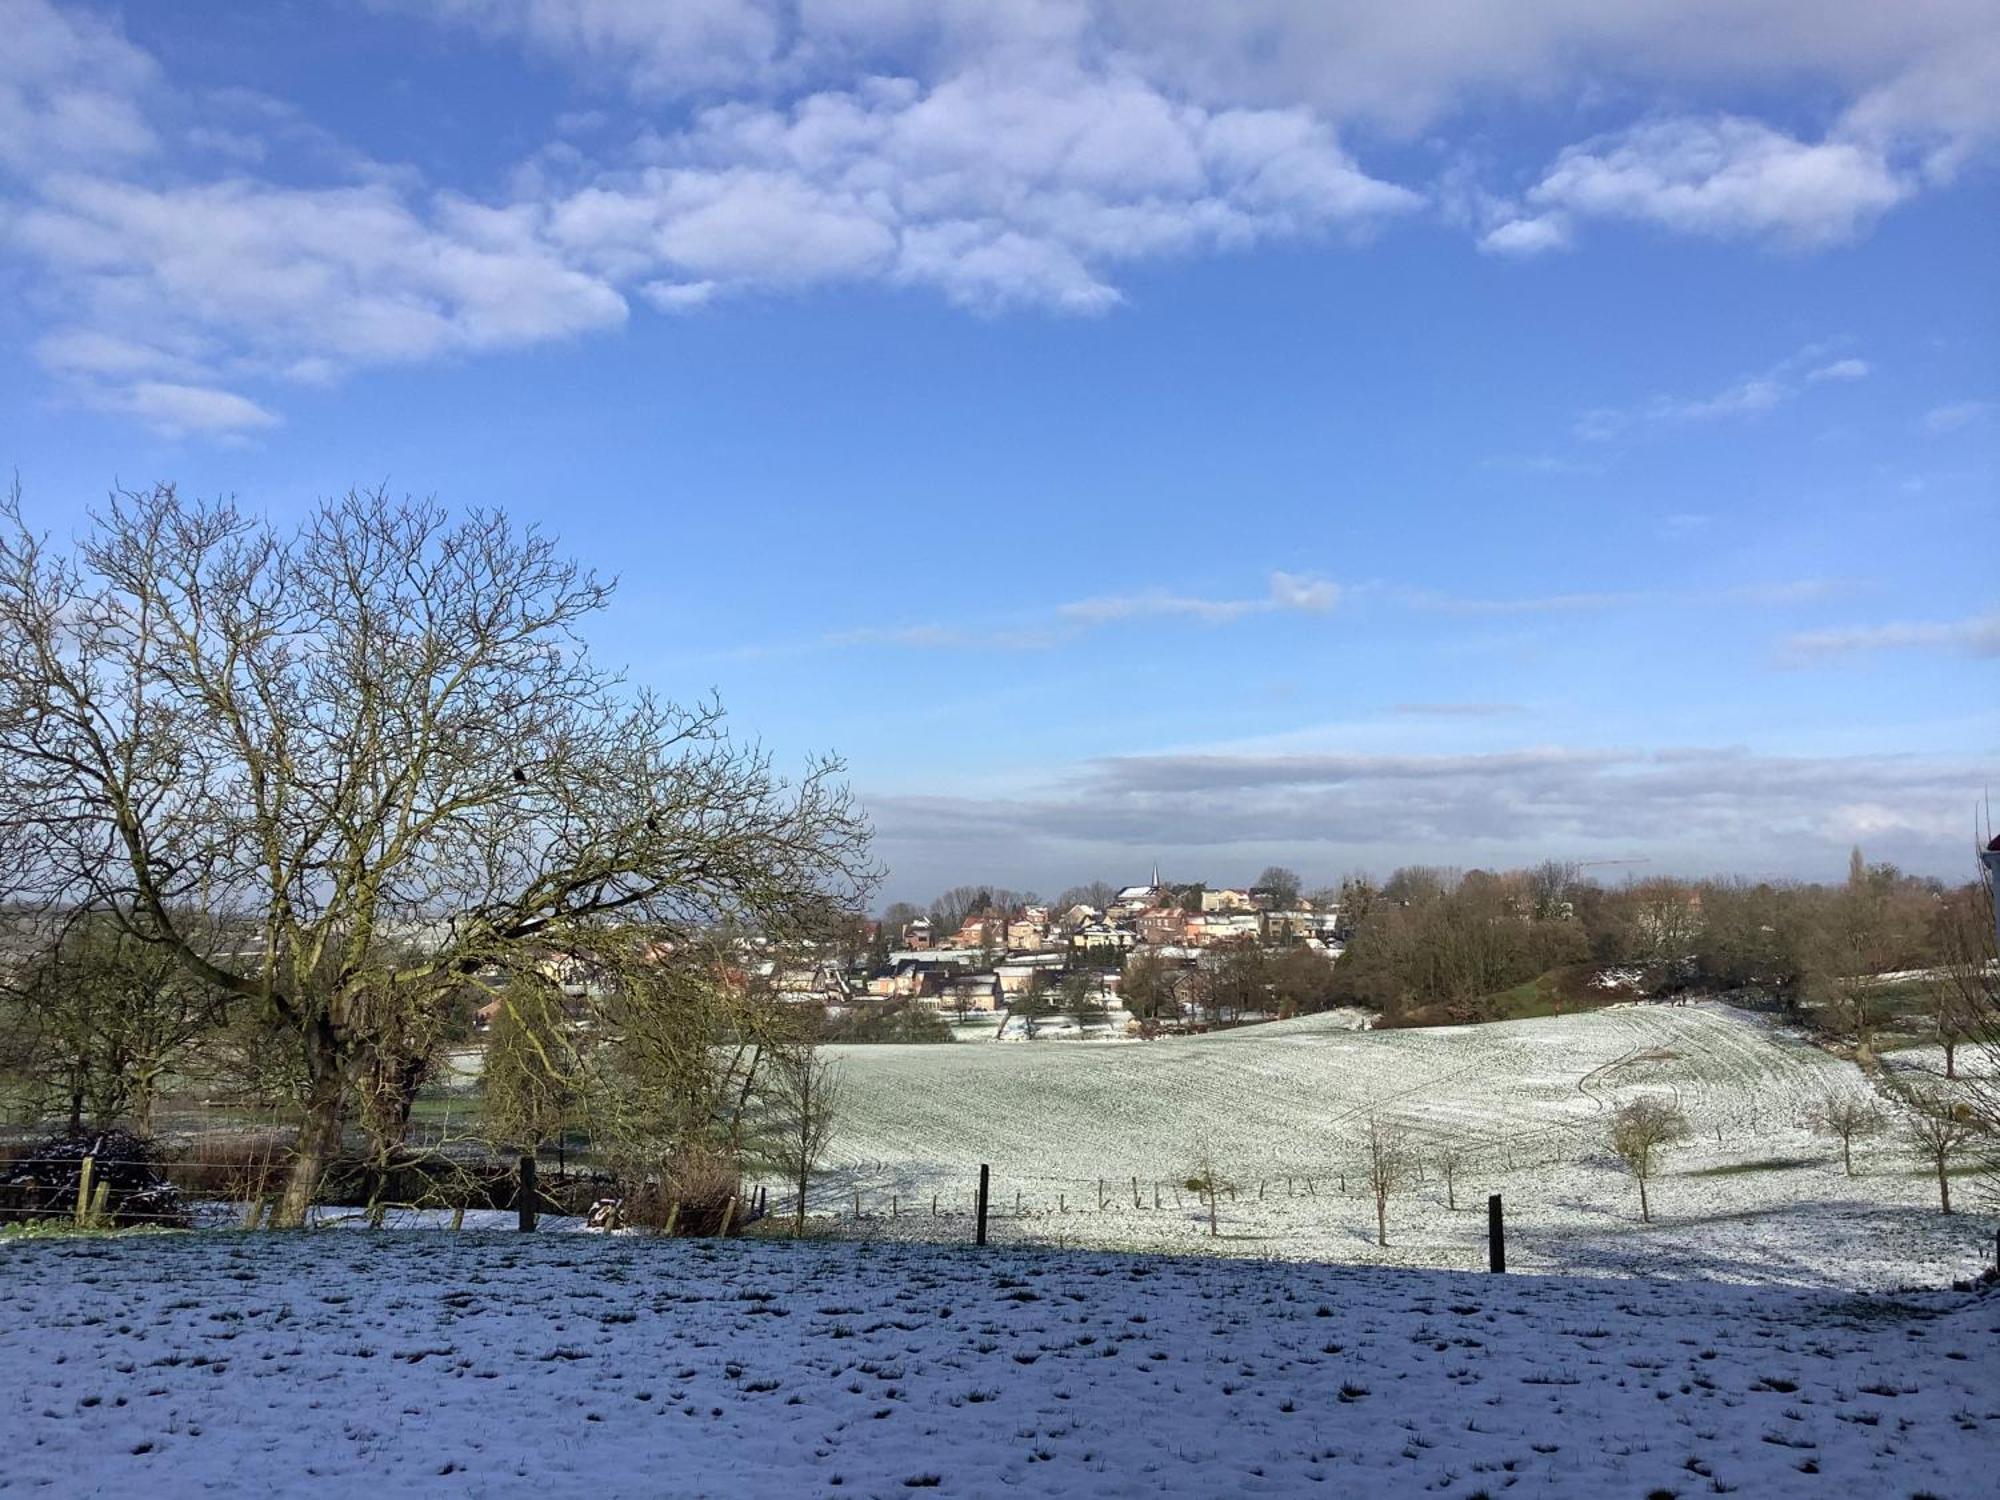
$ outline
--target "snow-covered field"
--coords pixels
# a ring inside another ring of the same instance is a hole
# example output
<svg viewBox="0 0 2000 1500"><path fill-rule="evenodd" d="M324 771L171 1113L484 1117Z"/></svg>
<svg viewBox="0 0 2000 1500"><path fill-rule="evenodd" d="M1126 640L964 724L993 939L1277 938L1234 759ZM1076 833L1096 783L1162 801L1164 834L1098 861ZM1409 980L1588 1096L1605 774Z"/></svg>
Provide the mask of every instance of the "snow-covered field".
<svg viewBox="0 0 2000 1500"><path fill-rule="evenodd" d="M887 1244L766 1244L395 1232L281 1236L232 1233L0 1244L0 1492L87 1495L401 1494L794 1497L811 1495L1098 1496L1412 1495L1673 1496L1989 1495L2000 1443L2000 1297L1933 1292L1888 1298L1683 1281L1532 1278L1010 1249L978 1251Z"/></svg>
<svg viewBox="0 0 2000 1500"><path fill-rule="evenodd" d="M1702 1276L1844 1286L1934 1285L1975 1272L1992 1257L1994 1219L1978 1212L1939 1216L1934 1185L1895 1131L1856 1146L1857 1176L1843 1174L1836 1143L1810 1132L1806 1115L1829 1092L1872 1093L1861 1070L1760 1017L1719 1005L1626 1005L1575 1016L1446 1029L1358 1032L1346 1016L1311 1018L1158 1043L831 1048L845 1078L840 1130L810 1206L847 1234L965 1240L978 1163L992 1164L995 1239L1468 1268L1485 1266L1485 1195L1504 1195L1515 1267L1599 1271L1654 1270ZM1641 1226L1635 1189L1607 1150L1609 1114L1623 1100L1648 1089L1674 1096L1694 1126L1694 1138L1672 1152L1653 1189L1655 1223ZM1426 1154L1454 1145L1465 1154L1449 1207L1434 1161L1391 1200L1389 1249L1374 1245L1373 1205L1361 1182L1362 1133L1370 1113L1403 1126ZM1205 1139L1236 1193L1221 1202L1221 1240L1210 1240L1205 1212L1183 1189ZM1969 1181L1956 1197L1981 1208Z"/></svg>

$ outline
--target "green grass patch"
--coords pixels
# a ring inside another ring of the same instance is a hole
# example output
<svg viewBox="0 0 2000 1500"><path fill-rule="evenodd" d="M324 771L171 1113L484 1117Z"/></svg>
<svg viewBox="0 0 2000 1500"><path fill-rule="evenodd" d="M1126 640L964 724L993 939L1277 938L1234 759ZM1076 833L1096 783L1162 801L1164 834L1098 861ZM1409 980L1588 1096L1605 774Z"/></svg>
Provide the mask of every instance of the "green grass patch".
<svg viewBox="0 0 2000 1500"><path fill-rule="evenodd" d="M81 1238L101 1239L180 1234L189 1233L185 1229L156 1225L135 1226L122 1228L92 1229L79 1228L71 1219L49 1218L14 1222L0 1226L0 1243Z"/></svg>
<svg viewBox="0 0 2000 1500"><path fill-rule="evenodd" d="M1478 1003L1480 1013L1492 1020L1513 1020L1574 1014L1633 998L1629 991L1601 989L1592 983L1600 968L1595 964L1563 966L1485 998Z"/></svg>

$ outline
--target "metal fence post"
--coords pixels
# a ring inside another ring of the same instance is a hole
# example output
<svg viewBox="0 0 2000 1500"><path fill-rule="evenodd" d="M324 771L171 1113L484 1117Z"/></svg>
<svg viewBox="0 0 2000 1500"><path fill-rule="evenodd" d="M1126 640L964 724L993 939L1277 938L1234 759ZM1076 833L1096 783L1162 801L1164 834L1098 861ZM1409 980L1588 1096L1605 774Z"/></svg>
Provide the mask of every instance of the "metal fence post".
<svg viewBox="0 0 2000 1500"><path fill-rule="evenodd" d="M987 1243L987 1231L990 1176L988 1163L980 1165L976 1215L976 1245L984 1247Z"/></svg>
<svg viewBox="0 0 2000 1500"><path fill-rule="evenodd" d="M1506 1264L1502 1196L1498 1194L1489 1195L1488 1207L1489 1269L1491 1273L1498 1274L1506 1272Z"/></svg>

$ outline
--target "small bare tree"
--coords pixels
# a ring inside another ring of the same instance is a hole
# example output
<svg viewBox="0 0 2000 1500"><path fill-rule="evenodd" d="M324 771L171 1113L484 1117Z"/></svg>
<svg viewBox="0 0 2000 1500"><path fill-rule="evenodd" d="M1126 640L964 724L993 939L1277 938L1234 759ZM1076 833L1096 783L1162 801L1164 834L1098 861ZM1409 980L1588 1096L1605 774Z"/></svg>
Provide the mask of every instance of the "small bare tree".
<svg viewBox="0 0 2000 1500"><path fill-rule="evenodd" d="M1851 1152L1853 1141L1879 1133L1887 1120L1882 1110L1865 1095L1830 1091L1814 1108L1809 1117L1809 1125L1818 1132L1838 1138L1841 1144L1844 1168L1847 1176L1854 1176Z"/></svg>
<svg viewBox="0 0 2000 1500"><path fill-rule="evenodd" d="M774 1153L797 1190L793 1227L794 1239L803 1236L811 1175L834 1138L842 1089L837 1071L813 1042L805 1041L775 1051L767 1083L775 1116Z"/></svg>
<svg viewBox="0 0 2000 1500"><path fill-rule="evenodd" d="M1455 1178L1465 1165L1466 1155L1463 1147L1454 1141L1448 1141L1433 1149L1431 1156L1432 1162L1443 1179L1447 1190L1447 1208L1455 1211Z"/></svg>
<svg viewBox="0 0 2000 1500"><path fill-rule="evenodd" d="M1233 1189L1218 1167L1212 1141L1205 1133L1198 1142L1195 1158L1187 1184L1189 1190L1206 1196L1209 1213L1209 1225L1212 1238L1219 1236L1219 1213L1218 1204L1220 1192Z"/></svg>
<svg viewBox="0 0 2000 1500"><path fill-rule="evenodd" d="M1379 1245L1386 1248L1386 1207L1391 1195L1414 1167L1416 1160L1406 1132L1399 1124L1371 1115L1368 1122L1366 1141L1367 1156L1366 1173L1375 1201Z"/></svg>
<svg viewBox="0 0 2000 1500"><path fill-rule="evenodd" d="M1913 1091L1908 1098L1910 1109L1904 1128L1909 1146L1934 1170L1939 1188L1942 1214L1951 1214L1950 1165L1983 1132L1978 1115L1967 1105L1940 1090Z"/></svg>
<svg viewBox="0 0 2000 1500"><path fill-rule="evenodd" d="M1690 1134L1687 1120L1678 1106L1660 1097L1649 1095L1634 1100L1618 1109L1613 1118L1611 1133L1611 1147L1636 1180L1641 1198L1642 1222L1650 1222L1650 1208L1647 1186L1667 1148Z"/></svg>

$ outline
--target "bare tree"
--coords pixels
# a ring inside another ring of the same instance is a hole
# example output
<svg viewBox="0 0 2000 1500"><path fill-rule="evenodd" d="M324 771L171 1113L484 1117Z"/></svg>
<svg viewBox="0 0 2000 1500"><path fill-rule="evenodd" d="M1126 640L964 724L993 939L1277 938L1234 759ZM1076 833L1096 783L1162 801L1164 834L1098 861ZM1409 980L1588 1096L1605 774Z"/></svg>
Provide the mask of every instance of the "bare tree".
<svg viewBox="0 0 2000 1500"><path fill-rule="evenodd" d="M1092 1024L1102 1024L1106 1015L1106 1007L1100 981L1091 974L1076 972L1067 974L1060 981L1058 987L1062 1009L1081 1032Z"/></svg>
<svg viewBox="0 0 2000 1500"><path fill-rule="evenodd" d="M1447 1140L1431 1151L1431 1159L1446 1184L1448 1209L1455 1210L1455 1179L1466 1163L1465 1149L1455 1141Z"/></svg>
<svg viewBox="0 0 2000 1500"><path fill-rule="evenodd" d="M837 1072L809 1040L778 1050L770 1075L769 1091L774 1111L776 1154L797 1191L793 1227L794 1238L803 1237L810 1177L834 1138L842 1088Z"/></svg>
<svg viewBox="0 0 2000 1500"><path fill-rule="evenodd" d="M1378 1245L1386 1247L1386 1208L1391 1195L1415 1167L1416 1159L1406 1130L1398 1123L1371 1114L1368 1121L1366 1140L1366 1174L1375 1202L1378 1232Z"/></svg>
<svg viewBox="0 0 2000 1500"><path fill-rule="evenodd" d="M151 1135L155 1105L168 1074L188 1061L198 1042L222 1022L225 1010L222 992L190 975L170 952L136 941L112 921L81 912L51 941L10 985L18 1013L23 1071L65 1110L72 1134L88 1122L101 1129L123 1119L142 1135Z"/></svg>
<svg viewBox="0 0 2000 1500"><path fill-rule="evenodd" d="M1845 1175L1854 1176L1851 1152L1853 1141L1878 1133L1883 1128L1886 1118L1882 1110L1867 1096L1846 1092L1830 1092L1814 1107L1808 1119L1813 1129L1836 1138L1841 1142Z"/></svg>
<svg viewBox="0 0 2000 1500"><path fill-rule="evenodd" d="M1957 1050L1966 1043L1982 1044L1992 1051L2000 1041L2000 965L1996 960L1991 888L1982 881L1949 892L1936 904L1931 923L1932 964L1925 972L1925 986L1937 1039L1945 1052L1945 1079L1957 1079Z"/></svg>
<svg viewBox="0 0 2000 1500"><path fill-rule="evenodd" d="M783 931L857 908L866 883L865 830L831 760L812 762L795 785L777 776L767 755L731 742L717 707L668 705L593 663L580 630L608 602L612 586L562 557L551 539L500 516L354 493L316 507L290 532L219 502L189 502L165 486L115 496L71 552L57 553L21 519L18 492L0 503L0 832L16 891L50 909L91 908L174 957L192 976L258 1008L298 1049L307 1085L294 1161L275 1222L300 1224L367 1070L387 1059L406 1080L412 1045L432 1035L467 974L520 961L529 948L583 953L644 928L671 937L733 918ZM188 910L218 913L251 934L239 952L209 953L189 930Z"/></svg>
<svg viewBox="0 0 2000 1500"><path fill-rule="evenodd" d="M1164 961L1148 951L1141 950L1130 955L1125 961L1120 991L1121 1003L1130 1014L1142 1020L1156 1020L1164 1017L1177 1018L1178 1008L1174 998L1175 976Z"/></svg>
<svg viewBox="0 0 2000 1500"><path fill-rule="evenodd" d="M541 975L524 975L507 985L496 998L483 1054L480 1098L483 1127L488 1139L532 1152L559 1135L578 1107L584 1072L563 1011L561 990Z"/></svg>
<svg viewBox="0 0 2000 1500"><path fill-rule="evenodd" d="M1647 1187L1668 1147L1685 1138L1690 1132L1685 1116L1677 1106L1658 1096L1647 1095L1630 1102L1616 1110L1611 1127L1612 1150L1623 1162L1638 1184L1643 1222L1651 1222Z"/></svg>
<svg viewBox="0 0 2000 1500"><path fill-rule="evenodd" d="M1232 1186L1222 1174L1218 1166L1212 1140L1205 1134L1199 1138L1194 1162L1187 1186L1192 1191L1207 1196L1211 1237L1219 1237L1219 1195L1221 1191L1232 1190Z"/></svg>
<svg viewBox="0 0 2000 1500"><path fill-rule="evenodd" d="M1909 1111L1904 1127L1906 1138L1913 1151L1934 1170L1938 1183L1942 1214L1951 1214L1950 1165L1971 1143L1984 1134L1983 1122L1969 1105L1940 1090L1913 1091L1908 1097Z"/></svg>
<svg viewBox="0 0 2000 1500"><path fill-rule="evenodd" d="M1297 906L1303 883L1300 876L1288 867L1274 865L1265 868L1256 879L1254 889L1265 893L1273 909L1288 910Z"/></svg>

